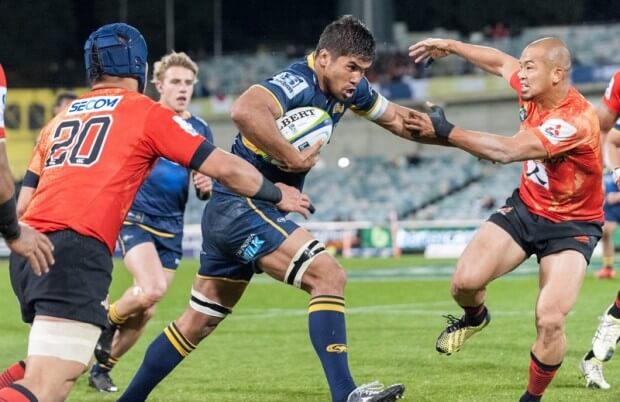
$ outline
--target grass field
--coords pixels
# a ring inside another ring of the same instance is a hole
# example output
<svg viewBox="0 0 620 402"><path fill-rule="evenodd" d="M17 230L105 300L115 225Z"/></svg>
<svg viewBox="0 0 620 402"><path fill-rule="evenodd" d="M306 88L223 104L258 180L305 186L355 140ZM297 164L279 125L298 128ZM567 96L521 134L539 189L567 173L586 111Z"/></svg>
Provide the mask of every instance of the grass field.
<svg viewBox="0 0 620 402"><path fill-rule="evenodd" d="M526 386L530 347L534 338L533 311L537 289L537 279L530 264L519 270L525 275L512 274L490 285L487 303L493 315L492 325L470 340L462 351L452 356L441 356L434 349L435 338L445 325L444 313L461 314L450 298L448 289L451 261L427 261L417 257L405 257L398 259L355 259L342 261L351 275L347 290L347 313L349 356L352 373L359 384L377 379L385 383L402 382L407 386L406 401L517 401ZM232 315L153 392L150 401L214 401L291 402L330 401L328 389L319 363L309 342L307 332L306 295L300 291L277 283L262 275L257 277ZM580 358L589 348L592 335L597 325L597 317L614 298L620 281L597 281L589 273L577 305L568 320L568 352L563 365L546 394L544 401L620 401L620 357L605 365L606 378L612 385L611 391L596 391L585 389L577 367ZM138 365L149 342L172 320L184 310L197 265L196 261L184 261L169 292L140 342L122 359L112 373L119 388L125 388ZM0 366L5 366L23 357L26 349L28 327L21 323L16 302L9 284L5 260L0 265L5 279L0 282L0 291L4 296L0 311L4 324L0 336ZM99 394L89 388L83 375L67 401L114 401L119 394ZM121 262L117 260L112 292L114 300L130 282Z"/></svg>

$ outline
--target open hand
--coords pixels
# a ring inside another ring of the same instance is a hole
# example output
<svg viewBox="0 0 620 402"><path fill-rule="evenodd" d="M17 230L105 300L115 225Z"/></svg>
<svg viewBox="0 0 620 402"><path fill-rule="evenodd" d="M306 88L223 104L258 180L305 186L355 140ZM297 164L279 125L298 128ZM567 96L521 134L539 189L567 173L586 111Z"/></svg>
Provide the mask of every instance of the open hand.
<svg viewBox="0 0 620 402"><path fill-rule="evenodd" d="M11 251L24 257L28 260L32 270L35 275L40 276L49 271L49 267L54 264L53 249L53 245L47 236L38 232L27 225L20 223L21 233L17 239L11 241L7 241L7 245Z"/></svg>
<svg viewBox="0 0 620 402"><path fill-rule="evenodd" d="M194 171L192 177L193 183L196 189L201 193L210 193L213 187L213 182L210 177Z"/></svg>
<svg viewBox="0 0 620 402"><path fill-rule="evenodd" d="M282 191L282 200L276 205L279 210L287 212L294 212L298 213L307 219L314 210L314 208L311 203L310 197L306 194L301 192L296 188L282 183L274 183Z"/></svg>
<svg viewBox="0 0 620 402"><path fill-rule="evenodd" d="M414 63L419 63L427 59L431 58L435 60L448 56L450 53L450 48L451 40L447 39L428 38L414 44L409 47L409 56L413 59Z"/></svg>

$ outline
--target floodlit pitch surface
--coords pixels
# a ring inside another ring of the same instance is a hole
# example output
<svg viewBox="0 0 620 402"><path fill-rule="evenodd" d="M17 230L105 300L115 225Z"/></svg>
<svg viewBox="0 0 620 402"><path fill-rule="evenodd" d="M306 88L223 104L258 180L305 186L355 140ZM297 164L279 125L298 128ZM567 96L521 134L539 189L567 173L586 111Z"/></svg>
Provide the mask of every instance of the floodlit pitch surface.
<svg viewBox="0 0 620 402"><path fill-rule="evenodd" d="M355 259L342 261L349 272L349 282L346 294L349 358L354 377L359 384L377 379L385 383L403 382L407 385L406 401L516 401L526 386L530 347L534 337L533 309L537 290L536 266L529 262L516 272L491 284L488 290L488 303L493 319L489 327L469 340L462 351L451 356L438 355L434 346L436 337L445 326L444 314L460 315L449 294L449 277L454 261L431 261L416 257L405 257L398 259ZM306 312L307 296L302 292L259 275L249 287L243 299L216 332L199 346L151 395L150 401L192 401L313 402L330 400L326 381L308 338ZM568 352L561 369L546 393L545 401L605 401L620 400L620 356L605 364L605 374L612 387L610 391L596 391L585 389L577 367L579 360L588 349L600 315L613 299L620 286L620 280L602 281L593 278L592 273L601 262L594 260L578 302L567 323ZM189 292L198 262L189 260L182 263L173 284L139 343L118 364L111 375L122 391L138 366L149 342L172 320L186 308ZM18 308L9 284L6 260L0 264L5 279L0 282L0 292L4 295L0 310L3 326L0 332L0 366L4 367L24 356L28 329L20 320ZM86 376L81 376L68 401L115 401L119 394L100 394L88 387ZM120 260L116 261L112 294L115 300L128 285L130 279Z"/></svg>

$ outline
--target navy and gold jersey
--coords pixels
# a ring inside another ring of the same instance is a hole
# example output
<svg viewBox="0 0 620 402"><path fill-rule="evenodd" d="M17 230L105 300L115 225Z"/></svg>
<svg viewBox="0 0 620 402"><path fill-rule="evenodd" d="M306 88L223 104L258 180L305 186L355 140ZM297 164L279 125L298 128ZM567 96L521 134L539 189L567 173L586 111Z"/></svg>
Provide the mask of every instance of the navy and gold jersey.
<svg viewBox="0 0 620 402"><path fill-rule="evenodd" d="M257 85L271 93L281 108L281 115L292 109L300 107L313 106L327 111L332 119L335 128L345 111L349 109L369 119L374 120L383 114L387 105L387 101L373 89L367 79L363 77L358 85L354 94L345 101L341 101L321 91L314 68L314 58L312 54L304 59L292 64L272 77ZM261 157L262 152L240 133L236 137L232 147L232 153L241 157L251 163L266 177L273 182L281 182L302 189L306 173L295 173L285 172ZM216 182L213 190L234 195L222 185Z"/></svg>
<svg viewBox="0 0 620 402"><path fill-rule="evenodd" d="M604 174L604 184L605 194L609 193L620 192L620 190L617 185L615 181L611 172L609 172Z"/></svg>
<svg viewBox="0 0 620 402"><path fill-rule="evenodd" d="M148 222L149 226L170 233L177 233L182 231L183 225L183 216L188 197L188 192L190 176L190 170L170 160L160 157L137 193L127 218L131 221L133 216L139 216L143 213L155 217L162 217L155 222ZM209 142L213 143L213 135L207 123L202 119L196 116L191 116L185 119L197 134L206 138Z"/></svg>

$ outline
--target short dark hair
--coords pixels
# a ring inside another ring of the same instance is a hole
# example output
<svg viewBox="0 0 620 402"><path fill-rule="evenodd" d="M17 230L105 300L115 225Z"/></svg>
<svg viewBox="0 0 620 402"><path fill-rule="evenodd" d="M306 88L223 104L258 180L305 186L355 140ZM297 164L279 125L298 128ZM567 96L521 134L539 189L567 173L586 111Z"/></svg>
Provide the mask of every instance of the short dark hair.
<svg viewBox="0 0 620 402"><path fill-rule="evenodd" d="M375 55L375 40L373 35L367 27L358 19L351 15L345 15L327 25L320 36L316 49L317 54L321 49L325 49L333 55L337 57L344 56L358 56L373 62Z"/></svg>
<svg viewBox="0 0 620 402"><path fill-rule="evenodd" d="M54 105L56 107L60 106L63 101L66 100L74 100L78 98L78 97L74 92L68 91L64 91L57 94Z"/></svg>

